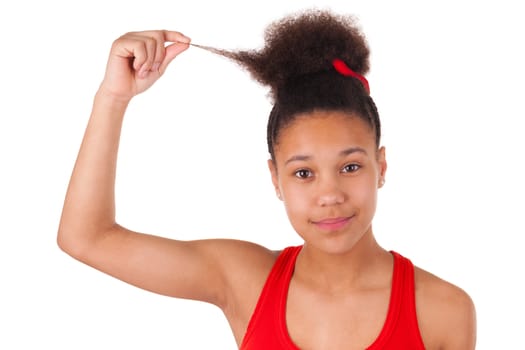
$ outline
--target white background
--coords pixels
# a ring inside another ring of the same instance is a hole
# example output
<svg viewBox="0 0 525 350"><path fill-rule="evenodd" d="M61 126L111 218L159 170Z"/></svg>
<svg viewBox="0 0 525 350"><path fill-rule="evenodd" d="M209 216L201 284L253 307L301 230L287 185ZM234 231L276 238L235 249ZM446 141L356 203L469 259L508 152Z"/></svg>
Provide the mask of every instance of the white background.
<svg viewBox="0 0 525 350"><path fill-rule="evenodd" d="M369 82L382 118L389 165L386 185L381 191L374 227L379 243L408 257L417 265L464 288L473 297L478 313L478 349L524 349L522 338L525 294L522 250L525 185L523 160L524 80L523 13L517 1L443 1L432 4L420 1L238 1L111 1L107 2L5 1L0 6L0 349L235 349L235 344L227 323L217 308L197 302L172 299L137 289L83 265L58 250L55 239L65 191L91 107L92 98L103 74L111 41L129 30L170 29L182 31L197 43L231 49L260 47L264 26L290 12L314 6L356 15L372 50ZM300 243L272 189L266 165L265 125L270 106L265 90L232 62L194 47L179 57L156 85L132 102L125 121L120 152L117 185L118 222L132 229L182 239L225 237L251 240L275 249Z"/></svg>

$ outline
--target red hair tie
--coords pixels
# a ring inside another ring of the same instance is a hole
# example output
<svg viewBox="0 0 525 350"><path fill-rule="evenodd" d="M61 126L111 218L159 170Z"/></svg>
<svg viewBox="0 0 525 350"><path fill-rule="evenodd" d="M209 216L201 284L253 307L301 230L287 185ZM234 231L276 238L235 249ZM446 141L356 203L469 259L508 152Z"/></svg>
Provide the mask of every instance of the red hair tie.
<svg viewBox="0 0 525 350"><path fill-rule="evenodd" d="M334 59L332 62L333 66L336 70L339 73L344 76L354 77L355 78L359 79L362 84L367 92L370 94L370 90L368 81L365 77L357 73L348 67L346 63L340 59Z"/></svg>

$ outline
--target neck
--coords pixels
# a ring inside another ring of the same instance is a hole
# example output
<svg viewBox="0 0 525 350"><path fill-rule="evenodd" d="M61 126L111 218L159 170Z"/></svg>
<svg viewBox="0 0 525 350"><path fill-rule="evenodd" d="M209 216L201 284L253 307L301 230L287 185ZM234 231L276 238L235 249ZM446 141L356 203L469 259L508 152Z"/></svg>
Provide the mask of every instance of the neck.
<svg viewBox="0 0 525 350"><path fill-rule="evenodd" d="M379 246L370 229L352 249L341 254L334 254L323 251L305 243L297 259L294 273L294 277L298 282L307 284L314 288L331 293L335 293L353 290L384 287L385 281L391 281L393 258L389 252Z"/></svg>

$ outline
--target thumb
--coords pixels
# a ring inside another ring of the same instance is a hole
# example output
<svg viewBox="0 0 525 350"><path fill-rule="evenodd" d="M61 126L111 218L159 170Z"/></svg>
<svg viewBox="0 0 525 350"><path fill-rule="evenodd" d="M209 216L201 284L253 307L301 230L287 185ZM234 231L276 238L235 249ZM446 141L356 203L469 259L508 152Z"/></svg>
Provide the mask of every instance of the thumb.
<svg viewBox="0 0 525 350"><path fill-rule="evenodd" d="M187 42L183 42L177 41L167 46L165 50L165 56L163 61L160 67L160 72L164 72L173 59L183 52L189 48L189 41Z"/></svg>

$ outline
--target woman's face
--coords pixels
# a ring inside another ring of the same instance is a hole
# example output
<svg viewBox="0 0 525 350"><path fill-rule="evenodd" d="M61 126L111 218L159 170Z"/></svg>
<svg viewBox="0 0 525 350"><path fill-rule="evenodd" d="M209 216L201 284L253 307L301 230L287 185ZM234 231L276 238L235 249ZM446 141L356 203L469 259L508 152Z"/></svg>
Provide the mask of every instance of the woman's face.
<svg viewBox="0 0 525 350"><path fill-rule="evenodd" d="M278 142L275 146L275 162L269 161L269 165L272 175L272 180L278 195L283 201L291 224L306 243L328 253L343 253L350 250L366 233L371 232L371 224L376 208L377 190L382 184L386 168L384 148L377 149L373 130L360 118L343 112L318 111L298 116L293 122L280 131Z"/></svg>

